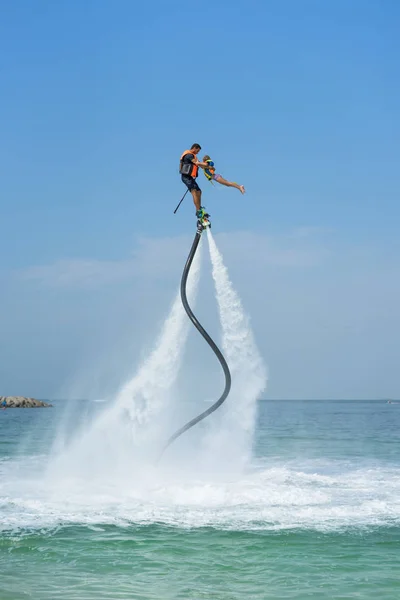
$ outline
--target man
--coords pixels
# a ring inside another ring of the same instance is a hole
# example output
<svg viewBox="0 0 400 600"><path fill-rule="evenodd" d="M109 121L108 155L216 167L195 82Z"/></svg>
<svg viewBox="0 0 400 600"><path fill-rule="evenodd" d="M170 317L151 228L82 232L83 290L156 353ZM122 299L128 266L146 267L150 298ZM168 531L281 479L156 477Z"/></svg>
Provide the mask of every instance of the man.
<svg viewBox="0 0 400 600"><path fill-rule="evenodd" d="M180 159L180 167L179 171L181 175L182 182L185 184L192 195L196 210L196 217L202 219L206 214L204 207L201 206L201 190L196 180L199 168L207 168L207 163L198 161L197 156L202 147L199 144L196 143L191 146L190 150L186 150L182 155Z"/></svg>

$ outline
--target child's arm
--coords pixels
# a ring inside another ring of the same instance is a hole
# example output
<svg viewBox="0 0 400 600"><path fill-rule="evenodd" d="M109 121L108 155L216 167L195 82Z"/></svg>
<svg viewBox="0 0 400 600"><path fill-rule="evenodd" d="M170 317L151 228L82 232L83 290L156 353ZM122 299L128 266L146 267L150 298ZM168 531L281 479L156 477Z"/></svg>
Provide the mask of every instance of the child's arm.
<svg viewBox="0 0 400 600"><path fill-rule="evenodd" d="M206 163L198 161L199 162L195 162L195 163L197 166L203 168L201 169L205 169L209 167L210 166Z"/></svg>

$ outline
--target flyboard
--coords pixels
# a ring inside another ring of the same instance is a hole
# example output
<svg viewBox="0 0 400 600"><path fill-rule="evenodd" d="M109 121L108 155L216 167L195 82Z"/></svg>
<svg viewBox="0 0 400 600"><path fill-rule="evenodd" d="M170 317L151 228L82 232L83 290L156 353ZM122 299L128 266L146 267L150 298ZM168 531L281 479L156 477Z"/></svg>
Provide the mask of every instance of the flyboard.
<svg viewBox="0 0 400 600"><path fill-rule="evenodd" d="M231 376L229 368L225 359L222 353L214 341L195 316L189 304L186 291L188 275L202 235L204 231L211 227L210 215L203 210L203 215L197 221L197 226L195 235L182 275L180 288L182 304L190 320L211 348L219 361L224 373L225 379L225 387L219 399L206 410L188 422L176 431L168 440L164 446L160 455L160 458L168 447L179 437L184 433L217 410L221 406L228 396L231 388Z"/></svg>

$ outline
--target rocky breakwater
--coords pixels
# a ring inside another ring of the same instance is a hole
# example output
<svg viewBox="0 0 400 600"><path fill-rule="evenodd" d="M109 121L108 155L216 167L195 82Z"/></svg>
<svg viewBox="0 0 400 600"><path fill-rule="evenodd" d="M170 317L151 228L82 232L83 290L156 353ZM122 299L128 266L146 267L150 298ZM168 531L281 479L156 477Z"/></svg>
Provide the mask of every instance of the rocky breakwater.
<svg viewBox="0 0 400 600"><path fill-rule="evenodd" d="M30 408L51 407L52 405L42 401L27 397L17 396L11 396L7 397L3 396L0 396L0 409L5 408Z"/></svg>

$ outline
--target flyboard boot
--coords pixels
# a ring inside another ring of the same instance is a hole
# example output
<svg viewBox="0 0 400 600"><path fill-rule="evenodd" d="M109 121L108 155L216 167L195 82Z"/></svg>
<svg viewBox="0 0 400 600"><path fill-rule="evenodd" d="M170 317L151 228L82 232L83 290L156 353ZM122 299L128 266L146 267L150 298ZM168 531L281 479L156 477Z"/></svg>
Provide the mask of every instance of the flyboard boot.
<svg viewBox="0 0 400 600"><path fill-rule="evenodd" d="M200 210L196 211L197 223L198 232L199 231L201 231L206 228L209 227L211 228L210 215L206 212L204 207L201 207Z"/></svg>

